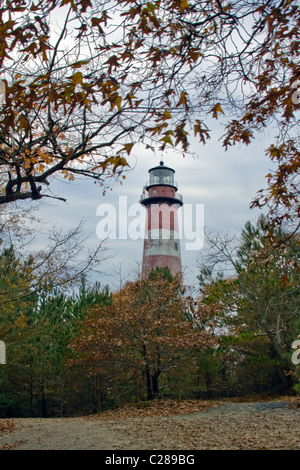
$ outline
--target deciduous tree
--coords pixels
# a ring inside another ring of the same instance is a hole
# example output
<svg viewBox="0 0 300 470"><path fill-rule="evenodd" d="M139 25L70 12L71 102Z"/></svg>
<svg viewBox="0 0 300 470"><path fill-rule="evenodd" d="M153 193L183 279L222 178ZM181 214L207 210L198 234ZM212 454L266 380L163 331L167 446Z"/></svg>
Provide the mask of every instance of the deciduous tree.
<svg viewBox="0 0 300 470"><path fill-rule="evenodd" d="M113 303L105 308L95 309L72 345L73 350L77 353L78 360L83 362L91 373L113 374L114 381L120 380L125 388L133 382L138 383L143 382L148 400L159 396L159 379L165 372L174 368L182 357L190 357L192 351L204 348L215 343L209 332L207 320L196 307L193 300L184 298L180 291L180 283L175 279L171 281L159 274L152 279L146 279L126 284L122 290L113 295Z"/></svg>
<svg viewBox="0 0 300 470"><path fill-rule="evenodd" d="M158 140L160 147L181 145L184 151L188 151L192 133L205 144L210 135L207 117L222 118L227 127L223 142L226 148L239 142L249 144L258 132L276 123L279 137L266 151L277 164L276 172L270 173L267 194L260 194L253 204L270 205L274 223L292 220L297 227L299 213L298 184L299 156L296 114L299 110L299 65L297 61L299 49L299 6L296 0L225 1L213 0L169 0L148 2L131 0L94 2L90 0L49 0L32 3L25 0L7 1L7 9L0 9L1 38L1 62L7 93L1 120L1 129L2 203L25 198L38 199L45 195L42 185L48 185L52 176L58 174L71 179L80 174L94 178L103 183L107 176L119 176L127 165L126 156L139 138Z"/></svg>

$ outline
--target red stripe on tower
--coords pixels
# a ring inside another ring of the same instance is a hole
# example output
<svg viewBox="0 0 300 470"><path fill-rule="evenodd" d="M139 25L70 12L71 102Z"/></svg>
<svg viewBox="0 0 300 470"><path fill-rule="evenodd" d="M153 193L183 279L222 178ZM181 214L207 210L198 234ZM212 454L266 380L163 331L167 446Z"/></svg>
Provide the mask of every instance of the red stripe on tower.
<svg viewBox="0 0 300 470"><path fill-rule="evenodd" d="M160 165L149 170L150 178L143 189L143 193L140 199L140 203L146 207L146 219L142 271L142 277L147 277L151 270L157 267L168 267L172 275L178 274L182 279L182 271L178 222L178 208L183 205L183 199L181 195L177 193L177 184L174 180L174 175L175 171L171 168L164 166L164 162L160 162Z"/></svg>

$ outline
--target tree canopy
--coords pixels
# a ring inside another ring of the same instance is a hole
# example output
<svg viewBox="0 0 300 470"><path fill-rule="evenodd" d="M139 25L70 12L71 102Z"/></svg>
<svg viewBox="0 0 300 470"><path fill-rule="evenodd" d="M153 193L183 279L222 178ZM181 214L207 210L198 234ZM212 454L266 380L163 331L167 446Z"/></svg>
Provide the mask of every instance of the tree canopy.
<svg viewBox="0 0 300 470"><path fill-rule="evenodd" d="M159 396L159 378L171 369L176 368L182 358L190 358L193 351L201 350L217 344L216 340L210 333L211 327L208 316L199 309L197 303L191 298L182 295L180 281L168 278L165 273L158 270L151 278L129 282L119 291L112 296L112 303L103 308L96 306L87 317L80 330L78 335L71 344L72 349L76 354L72 362L82 364L89 369L90 373L96 375L100 373L105 375L112 374L115 380L127 383L127 389L133 381L144 382L148 400Z"/></svg>
<svg viewBox="0 0 300 470"><path fill-rule="evenodd" d="M269 184L266 194L259 193L253 205L270 205L275 223L292 219L297 225L299 216L298 185L299 156L296 113L299 109L299 84L300 70L297 61L299 50L299 6L296 0L225 1L213 0L157 0L150 2L127 0L94 2L90 0L49 0L33 2L26 0L7 0L0 13L1 40L0 44L2 79L6 87L6 97L1 118L1 203L27 198L38 199L47 195L45 189L55 174L71 179L80 174L97 180L103 185L109 183L108 177L120 177L128 165L126 158L135 143L143 139L147 146L154 140L163 149L167 146L178 146L187 152L193 135L205 143L210 136L208 118L221 116L227 126L223 139L225 149L239 142L249 144L258 132L276 124L279 138L265 151L277 165L277 170L267 176Z"/></svg>
<svg viewBox="0 0 300 470"><path fill-rule="evenodd" d="M246 223L239 240L236 236L227 236L216 234L207 234L207 253L200 254L199 259L200 274L199 279L204 303L210 305L218 318L220 326L235 334L242 331L250 332L254 335L265 335L272 347L275 355L284 365L287 370L295 370L291 358L291 344L297 336L299 325L299 243L294 238L290 238L282 247L280 244L269 253L269 224L266 218L260 217L256 225L249 222ZM288 237L278 228L273 237L278 240ZM230 267L231 273L227 274Z"/></svg>
<svg viewBox="0 0 300 470"><path fill-rule="evenodd" d="M153 270L148 278L127 282L120 290L112 292L98 283L90 287L83 276L79 289L63 289L66 276L72 272L71 266L58 266L65 246L67 258L69 245L54 245L52 252L53 262L45 265L45 270L37 271L31 267L47 260L21 255L13 245L3 245L0 257L0 336L6 345L7 363L0 366L0 416L57 416L93 413L125 403L144 401L139 406L147 406L147 400L155 398L206 398L230 396L248 396L253 393L265 394L292 393L292 385L299 391L299 366L292 360L298 352L293 350L299 331L299 246L292 237L286 245L279 244L271 253L264 248L269 245L267 220L262 218L257 224L247 223L239 238L222 235L206 237L206 248L201 251L201 290L199 296L191 297L176 277L172 277L168 269L160 268ZM231 275L223 268L225 262L233 267ZM278 230L277 237L286 236Z"/></svg>

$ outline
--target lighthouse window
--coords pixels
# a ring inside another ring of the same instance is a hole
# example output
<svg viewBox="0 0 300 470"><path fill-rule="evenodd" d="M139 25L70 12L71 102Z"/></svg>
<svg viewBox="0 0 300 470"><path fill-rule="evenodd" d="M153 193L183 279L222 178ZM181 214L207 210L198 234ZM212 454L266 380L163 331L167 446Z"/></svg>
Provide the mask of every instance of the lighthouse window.
<svg viewBox="0 0 300 470"><path fill-rule="evenodd" d="M152 196L156 196L156 189L153 189L152 192Z"/></svg>
<svg viewBox="0 0 300 470"><path fill-rule="evenodd" d="M178 243L176 242L174 243L175 249L177 252L178 250Z"/></svg>
<svg viewBox="0 0 300 470"><path fill-rule="evenodd" d="M172 176L170 175L163 175L159 178L161 178L161 182L164 184L172 184Z"/></svg>
<svg viewBox="0 0 300 470"><path fill-rule="evenodd" d="M174 176L173 171L165 168L163 169L155 169L151 171L150 178L150 184L160 184L173 185L174 183Z"/></svg>

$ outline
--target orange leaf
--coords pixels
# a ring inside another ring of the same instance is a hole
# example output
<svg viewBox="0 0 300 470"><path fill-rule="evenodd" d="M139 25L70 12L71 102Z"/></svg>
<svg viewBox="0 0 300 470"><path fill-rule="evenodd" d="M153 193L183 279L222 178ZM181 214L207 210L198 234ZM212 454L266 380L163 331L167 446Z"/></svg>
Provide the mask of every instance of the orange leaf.
<svg viewBox="0 0 300 470"><path fill-rule="evenodd" d="M213 114L213 118L219 119L218 118L218 114L217 114L218 112L224 114L224 113L222 109L220 103L217 103L211 110L210 112L214 113Z"/></svg>

